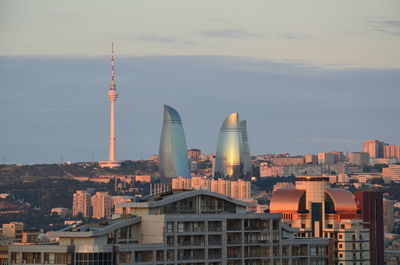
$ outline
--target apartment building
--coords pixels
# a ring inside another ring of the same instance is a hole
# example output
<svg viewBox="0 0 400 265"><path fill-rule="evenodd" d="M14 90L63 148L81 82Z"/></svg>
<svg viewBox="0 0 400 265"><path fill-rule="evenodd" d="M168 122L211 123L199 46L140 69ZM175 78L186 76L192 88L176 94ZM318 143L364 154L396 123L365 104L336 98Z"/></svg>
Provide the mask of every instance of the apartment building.
<svg viewBox="0 0 400 265"><path fill-rule="evenodd" d="M73 199L72 214L75 216L81 213L84 217L88 217L92 215L91 198L92 194L90 192L82 190L77 190L73 195Z"/></svg>
<svg viewBox="0 0 400 265"><path fill-rule="evenodd" d="M203 189L207 189L213 192L219 193L224 195L230 197L237 199L249 199L251 196L251 182L240 179L236 180L229 180L221 178L217 179L213 179L203 176L196 176L198 177L186 178L181 177L172 179L172 190Z"/></svg>
<svg viewBox="0 0 400 265"><path fill-rule="evenodd" d="M107 193L109 192L96 192L96 194L95 195L91 197L91 201L93 212L93 213L92 217L97 219L104 218L110 219L111 217L112 203L112 197Z"/></svg>

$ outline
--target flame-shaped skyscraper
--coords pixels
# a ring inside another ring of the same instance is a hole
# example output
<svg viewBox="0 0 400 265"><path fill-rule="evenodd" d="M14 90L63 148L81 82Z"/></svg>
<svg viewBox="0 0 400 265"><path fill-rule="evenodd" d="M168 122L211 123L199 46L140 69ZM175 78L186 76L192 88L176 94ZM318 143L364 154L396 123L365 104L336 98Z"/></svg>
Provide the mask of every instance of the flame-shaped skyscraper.
<svg viewBox="0 0 400 265"><path fill-rule="evenodd" d="M247 134L247 127L246 120L239 121L239 114L235 112L230 114L224 121L220 129L216 153L214 171L214 177L227 177L236 179L241 178L247 178L251 176L251 170L250 151Z"/></svg>
<svg viewBox="0 0 400 265"><path fill-rule="evenodd" d="M173 108L167 105L164 105L164 111L162 131L160 141L160 147L159 151L160 161L159 169L161 178L166 179L181 177L190 178L189 162L188 159L186 141L182 121L178 112Z"/></svg>

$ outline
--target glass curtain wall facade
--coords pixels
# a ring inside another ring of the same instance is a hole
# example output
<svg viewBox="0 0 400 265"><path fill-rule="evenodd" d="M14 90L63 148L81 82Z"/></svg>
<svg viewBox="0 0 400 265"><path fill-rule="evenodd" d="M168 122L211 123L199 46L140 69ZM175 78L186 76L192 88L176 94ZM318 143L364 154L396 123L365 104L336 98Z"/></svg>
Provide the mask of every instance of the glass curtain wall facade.
<svg viewBox="0 0 400 265"><path fill-rule="evenodd" d="M251 177L251 163L250 150L247 132L247 122L246 120L242 120L241 122L240 120L240 128L242 136L243 144L243 148L241 158L243 165L243 176L246 177Z"/></svg>
<svg viewBox="0 0 400 265"><path fill-rule="evenodd" d="M224 121L220 130L217 147L214 173L214 177L228 177L236 179L249 176L251 172L250 155L247 134L246 121L244 120L239 122L239 114L235 112L229 115Z"/></svg>
<svg viewBox="0 0 400 265"><path fill-rule="evenodd" d="M170 178L183 177L190 178L189 163L188 161L186 141L180 116L176 110L168 105L164 105L164 113L162 130L161 134L159 154L160 158L160 164L159 168L160 172L160 177L165 178Z"/></svg>

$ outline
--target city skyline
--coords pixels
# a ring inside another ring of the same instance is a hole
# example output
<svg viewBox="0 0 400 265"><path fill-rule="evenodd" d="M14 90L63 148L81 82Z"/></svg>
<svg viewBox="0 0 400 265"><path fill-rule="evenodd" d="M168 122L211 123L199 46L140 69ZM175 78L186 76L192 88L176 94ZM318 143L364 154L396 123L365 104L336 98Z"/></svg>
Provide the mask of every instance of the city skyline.
<svg viewBox="0 0 400 265"><path fill-rule="evenodd" d="M301 3L254 1L251 5L235 1L205 1L191 5L179 0L173 0L168 4L149 1L125 2L118 5L98 1L95 8L90 4L71 1L57 6L51 1L36 1L3 1L0 5L0 29L3 34L0 40L0 93L0 122L2 126L0 145L0 162L21 164L56 163L63 161L101 161L106 158L107 150L109 107L104 99L109 80L109 43L116 41L117 47L118 103L116 107L116 146L119 160L137 160L158 153L159 128L158 123L160 110L165 103L179 109L184 119L188 148L199 148L205 153L214 153L218 137L219 121L231 112L238 112L248 117L250 145L253 154L278 153L304 154L333 151L362 151L362 141L376 139L392 144L400 144L399 104L400 62L399 46L400 41L398 1L351 1L344 10L341 2L323 3L307 1Z"/></svg>

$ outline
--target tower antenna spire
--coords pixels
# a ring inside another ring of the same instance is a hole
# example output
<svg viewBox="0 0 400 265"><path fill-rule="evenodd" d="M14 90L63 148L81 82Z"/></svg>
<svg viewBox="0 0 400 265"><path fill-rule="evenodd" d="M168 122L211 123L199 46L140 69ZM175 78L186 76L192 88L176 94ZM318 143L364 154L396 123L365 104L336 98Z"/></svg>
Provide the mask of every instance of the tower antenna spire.
<svg viewBox="0 0 400 265"><path fill-rule="evenodd" d="M111 80L110 89L115 90L116 88L115 82L115 78L114 63L115 63L114 56L114 44L112 41L112 50L111 67L112 69L111 74Z"/></svg>

